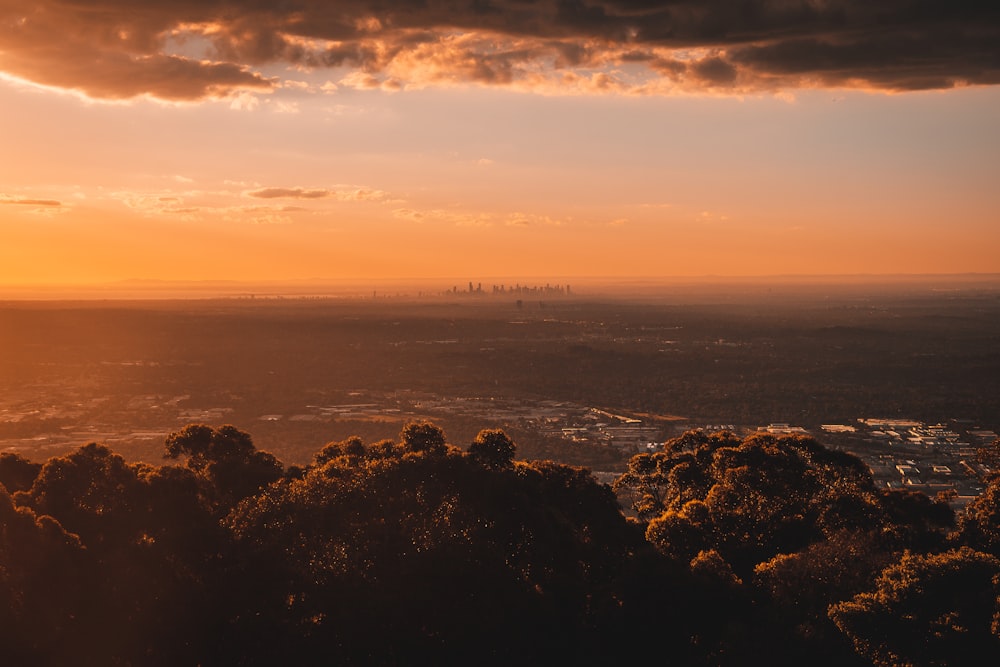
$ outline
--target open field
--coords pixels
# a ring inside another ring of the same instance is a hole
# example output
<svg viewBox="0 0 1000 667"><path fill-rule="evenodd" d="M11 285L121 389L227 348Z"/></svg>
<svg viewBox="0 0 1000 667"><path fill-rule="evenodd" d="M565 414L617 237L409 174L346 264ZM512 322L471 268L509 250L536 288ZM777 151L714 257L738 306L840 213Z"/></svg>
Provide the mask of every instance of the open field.
<svg viewBox="0 0 1000 667"><path fill-rule="evenodd" d="M469 441L480 427L497 424L516 432L524 455L541 455L613 467L616 456L579 457L536 427L547 417L534 408L556 403L551 419L592 408L644 418L668 437L685 428L719 424L748 428L780 421L805 427L823 439L818 426L873 417L898 418L995 430L1000 426L1000 290L993 284L930 284L687 285L636 290L630 295L580 291L572 297L522 297L458 294L428 298L225 298L133 301L9 301L0 305L0 448L41 459L92 440L107 442L130 458L158 458L164 435L190 422L234 423L289 463L306 461L325 442L358 433L369 439L395 436L406 419L429 418L441 424L456 445Z"/></svg>

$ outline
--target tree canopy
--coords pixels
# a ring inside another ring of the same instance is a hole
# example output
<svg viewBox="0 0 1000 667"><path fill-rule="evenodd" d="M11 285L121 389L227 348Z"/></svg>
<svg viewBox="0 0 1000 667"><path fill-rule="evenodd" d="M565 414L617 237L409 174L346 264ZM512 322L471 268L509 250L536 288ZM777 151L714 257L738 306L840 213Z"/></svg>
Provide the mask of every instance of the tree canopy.
<svg viewBox="0 0 1000 667"><path fill-rule="evenodd" d="M515 442L502 430L484 429L465 448L453 446L439 426L420 421L405 426L397 439L367 443L357 436L321 446L305 468L286 468L236 426L189 425L165 439L166 465L128 462L105 445L91 443L40 464L12 455L0 455L0 654L7 664L198 665L600 664L655 660L687 665L754 665L766 654L770 664L872 665L964 665L1000 649L996 618L1000 618L1000 475L957 517L945 499L879 489L860 460L805 437L691 432L670 441L662 451L634 456L613 487L599 483L588 470L548 461L519 461Z"/></svg>

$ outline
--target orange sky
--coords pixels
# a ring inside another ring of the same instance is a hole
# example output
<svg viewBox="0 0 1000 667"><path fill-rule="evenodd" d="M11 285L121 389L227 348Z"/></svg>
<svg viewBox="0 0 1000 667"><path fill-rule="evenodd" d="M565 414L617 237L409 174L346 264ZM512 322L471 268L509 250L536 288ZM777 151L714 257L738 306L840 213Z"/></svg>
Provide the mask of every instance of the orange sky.
<svg viewBox="0 0 1000 667"><path fill-rule="evenodd" d="M579 15L567 4L494 2L494 13L464 12L465 3L381 4L301 2L298 13L283 14L283 6L160 0L126 13L117 0L94 0L85 12L51 2L0 1L0 284L77 284L129 279L244 280L554 276L655 276L1000 272L1000 146L997 12L986 8L925 17L909 0L895 2L891 21L877 20L861 2L795 3L758 2L753 19L732 15L721 2L701 3L699 16L677 10L683 3L582 2Z"/></svg>

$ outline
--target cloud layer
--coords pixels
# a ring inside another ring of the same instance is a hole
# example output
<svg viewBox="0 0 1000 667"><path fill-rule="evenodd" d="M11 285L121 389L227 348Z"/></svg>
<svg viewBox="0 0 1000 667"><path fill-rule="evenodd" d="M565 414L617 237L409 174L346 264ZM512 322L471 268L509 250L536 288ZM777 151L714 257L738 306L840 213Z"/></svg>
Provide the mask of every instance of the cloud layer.
<svg viewBox="0 0 1000 667"><path fill-rule="evenodd" d="M0 0L0 72L39 84L80 91L94 98L124 99L145 95L167 100L193 100L275 90L281 81L262 72L272 65L337 71L342 86L395 89L409 86L479 84L548 91L657 93L704 91L734 94L808 87L850 87L900 91L1000 84L1000 4L989 0L547 0L349 0L89 0L85 2Z"/></svg>

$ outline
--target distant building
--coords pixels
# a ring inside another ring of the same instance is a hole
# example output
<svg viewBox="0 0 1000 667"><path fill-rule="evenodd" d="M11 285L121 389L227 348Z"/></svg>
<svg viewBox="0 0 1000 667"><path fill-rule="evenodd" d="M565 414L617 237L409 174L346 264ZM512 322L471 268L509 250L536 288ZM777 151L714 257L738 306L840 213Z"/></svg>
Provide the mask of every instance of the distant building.
<svg viewBox="0 0 1000 667"><path fill-rule="evenodd" d="M619 426L607 426L600 430L609 437L613 446L623 449L631 449L635 450L646 449L648 445L660 442L661 437L660 428L630 424Z"/></svg>
<svg viewBox="0 0 1000 667"><path fill-rule="evenodd" d="M899 429L906 430L912 428L922 427L923 423L918 421L905 419L866 418L858 420L870 428L883 430L886 429Z"/></svg>
<svg viewBox="0 0 1000 667"><path fill-rule="evenodd" d="M926 447L946 445L957 443L960 437L959 434L946 428L942 425L938 424L930 427L916 427L909 429L910 436L908 440L913 443L922 445Z"/></svg>
<svg viewBox="0 0 1000 667"><path fill-rule="evenodd" d="M778 423L772 423L765 427L760 427L758 431L765 431L771 434L782 435L809 434L805 428L797 426L791 426L787 423Z"/></svg>
<svg viewBox="0 0 1000 667"><path fill-rule="evenodd" d="M990 444L999 437L997 433L991 430L976 429L968 431L968 435L978 444Z"/></svg>

